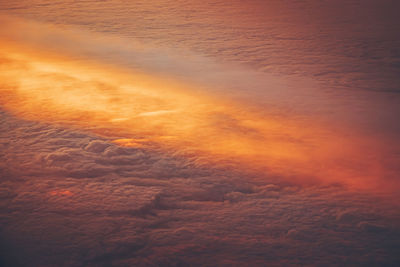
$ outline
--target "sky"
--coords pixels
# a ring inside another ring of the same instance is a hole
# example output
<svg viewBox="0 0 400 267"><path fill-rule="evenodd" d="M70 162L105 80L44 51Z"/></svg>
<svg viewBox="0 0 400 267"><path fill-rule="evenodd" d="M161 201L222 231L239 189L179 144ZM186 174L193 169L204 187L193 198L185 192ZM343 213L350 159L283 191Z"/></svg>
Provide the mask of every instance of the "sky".
<svg viewBox="0 0 400 267"><path fill-rule="evenodd" d="M0 0L0 147L0 265L9 266L385 266L399 266L400 228L399 190L400 160L400 86L400 22L396 13L399 3L390 0L344 1L291 0L211 1L144 1Z"/></svg>

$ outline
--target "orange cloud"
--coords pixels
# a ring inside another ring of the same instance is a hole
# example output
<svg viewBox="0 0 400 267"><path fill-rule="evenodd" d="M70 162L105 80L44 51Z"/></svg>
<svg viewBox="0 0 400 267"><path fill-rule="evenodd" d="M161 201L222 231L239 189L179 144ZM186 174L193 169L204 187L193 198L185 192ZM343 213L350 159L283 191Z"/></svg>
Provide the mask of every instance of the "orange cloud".
<svg viewBox="0 0 400 267"><path fill-rule="evenodd" d="M343 183L360 188L374 188L379 182L380 177L387 175L385 168L380 161L380 149L375 142L361 135L351 134L344 129L331 127L320 123L310 117L282 115L272 115L274 111L267 108L258 108L238 102L218 93L213 94L197 85L184 83L152 73L146 73L136 70L130 70L66 56L49 53L18 43L3 40L0 44L1 70L0 78L2 82L0 102L5 109L23 118L61 124L88 130L111 139L115 144L131 147L150 147L154 144L160 145L165 149L173 149L196 155L205 160L217 164L234 164L240 168L260 173L274 173L285 176L292 180L307 181L317 179L322 181ZM375 154L371 156L370 149L375 148Z"/></svg>
<svg viewBox="0 0 400 267"><path fill-rule="evenodd" d="M67 190L54 190L48 193L52 196L71 196L74 194L71 191Z"/></svg>

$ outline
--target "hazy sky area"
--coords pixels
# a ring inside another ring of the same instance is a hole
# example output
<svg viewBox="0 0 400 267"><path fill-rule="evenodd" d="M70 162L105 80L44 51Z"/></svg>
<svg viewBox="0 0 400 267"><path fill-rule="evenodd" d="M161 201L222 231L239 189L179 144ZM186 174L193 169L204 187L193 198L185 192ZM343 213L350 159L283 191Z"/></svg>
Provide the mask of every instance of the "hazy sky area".
<svg viewBox="0 0 400 267"><path fill-rule="evenodd" d="M94 1L0 0L0 266L325 266L400 266L400 122L400 25L398 1L358 0L325 1L321 0L211 1L184 0Z"/></svg>

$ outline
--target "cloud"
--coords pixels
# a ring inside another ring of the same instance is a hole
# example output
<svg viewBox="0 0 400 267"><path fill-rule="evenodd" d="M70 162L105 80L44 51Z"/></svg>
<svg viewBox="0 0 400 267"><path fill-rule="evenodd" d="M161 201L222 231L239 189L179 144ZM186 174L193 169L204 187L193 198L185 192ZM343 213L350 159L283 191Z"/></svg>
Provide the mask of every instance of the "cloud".
<svg viewBox="0 0 400 267"><path fill-rule="evenodd" d="M106 143L98 140L95 140L91 142L85 147L85 150L91 152L96 153L100 153L104 151L104 150L110 145Z"/></svg>
<svg viewBox="0 0 400 267"><path fill-rule="evenodd" d="M2 127L11 126L6 133L20 136L7 144L8 150L2 155L8 164L2 166L3 173L12 173L17 179L1 176L0 233L2 247L7 246L1 257L6 264L25 266L33 262L43 266L63 265L86 266L111 265L115 266L206 265L218 264L223 266L249 264L255 266L283 264L364 264L371 262L378 264L396 264L399 260L394 250L398 245L399 230L397 224L387 225L396 220L395 208L363 193L356 193L339 186L299 186L267 177L252 178L249 173L196 163L193 159L162 150L132 147L121 147L105 139L94 136L89 133L36 122L23 121L2 112ZM24 258L17 256L16 251L23 251ZM371 255L385 255L373 259Z"/></svg>
<svg viewBox="0 0 400 267"><path fill-rule="evenodd" d="M398 78L398 43L396 10L391 3L386 8L371 1L361 2L294 1L289 5L280 1L269 1L268 6L235 2L228 6L222 2L210 5L198 0L188 5L173 1L167 5L141 5L115 1L82 3L78 2L24 5L16 1L2 2L0 9L62 24L57 26L1 16L1 39L35 47L33 54L52 51L65 58L61 64L45 65L45 57L35 62L13 58L4 50L0 58L2 76L0 100L4 107L0 115L0 265L11 266L274 266L309 265L398 266L400 240L398 199L374 191L379 184L397 192L397 150ZM224 101L239 100L241 109L218 111L220 102L213 102L194 116L189 116L199 102L169 96L165 87L175 80L184 82L184 92L206 92ZM307 163L301 162L296 167L283 160L277 165L286 175L254 167L259 160L261 166L273 164L274 157L263 161L257 156L247 165L238 159L239 150L285 156L296 156L294 145L300 145L310 156L312 151L323 151ZM161 98L146 102L148 91L111 80L114 67L122 67L138 75L143 72L150 77L149 84L161 77L169 77L160 85ZM158 124L160 116L174 122L180 134L184 125L196 130L182 146L173 146L165 130L172 124ZM109 64L105 72L87 78L84 71L71 71L66 67L75 59L80 67L98 70L99 64ZM128 37L123 39L70 28L64 24L73 24ZM228 153L223 157L211 153L197 154L193 147L218 150L217 144L223 142ZM43 84L25 83L33 68L40 70ZM320 131L311 127L314 118L324 120L334 131ZM245 107L257 110L256 114L268 127L260 131ZM245 150L242 142L228 142L232 140L261 140L264 133L268 138ZM33 89L27 98L18 99L15 91ZM309 175L327 179L327 183L309 182ZM352 125L341 135L335 135L345 123ZM364 149L348 154L343 152L358 145ZM136 132L145 124L151 125L150 131ZM51 109L52 97L59 100L57 108ZM7 74L16 69L19 82ZM184 52L184 48L204 54L209 57ZM348 188L339 182L354 182L354 188ZM13 116L8 109L13 102L16 108ZM324 156L336 159L327 166ZM373 192L358 190L367 184ZM359 93L359 89L378 91L374 93ZM367 175L375 175L380 179L371 181ZM204 115L208 122L196 123ZM151 139L149 132L162 137ZM131 36L145 41L143 46ZM328 175L340 178L329 181ZM181 121L174 116L183 113ZM175 108L185 102L184 109ZM73 14L77 10L86 16ZM39 104L30 109L37 99ZM104 118L109 111L113 116ZM317 137L325 141L318 144Z"/></svg>
<svg viewBox="0 0 400 267"><path fill-rule="evenodd" d="M378 233L378 234L383 232L388 231L387 227L386 227L382 225L372 223L368 222L362 221L357 226L364 231L374 233Z"/></svg>

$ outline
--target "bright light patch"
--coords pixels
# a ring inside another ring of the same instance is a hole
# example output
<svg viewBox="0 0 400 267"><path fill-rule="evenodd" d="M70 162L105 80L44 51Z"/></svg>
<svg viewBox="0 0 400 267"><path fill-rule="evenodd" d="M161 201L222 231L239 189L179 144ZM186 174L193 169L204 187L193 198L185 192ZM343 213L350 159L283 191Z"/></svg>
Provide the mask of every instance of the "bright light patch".
<svg viewBox="0 0 400 267"><path fill-rule="evenodd" d="M235 163L239 168L264 173L276 173L299 181L317 179L328 182L339 182L362 188L373 188L385 172L379 160L380 151L374 142L360 135L350 134L344 129L335 129L319 123L311 118L271 115L273 110L250 107L243 103L231 101L223 95L211 94L194 84L183 83L150 73L146 73L45 53L10 43L2 42L0 55L2 59L0 78L2 82L0 102L4 108L17 115L28 119L59 123L88 130L112 140L116 144L128 147L146 147L156 144L166 149L187 151L215 164ZM372 147L376 151L374 156L370 156L369 151Z"/></svg>

